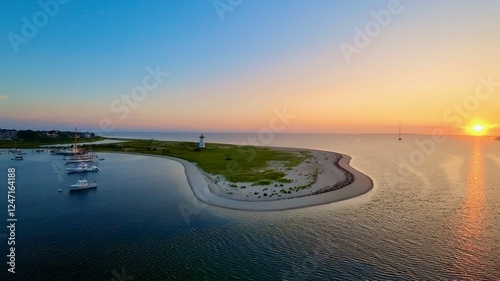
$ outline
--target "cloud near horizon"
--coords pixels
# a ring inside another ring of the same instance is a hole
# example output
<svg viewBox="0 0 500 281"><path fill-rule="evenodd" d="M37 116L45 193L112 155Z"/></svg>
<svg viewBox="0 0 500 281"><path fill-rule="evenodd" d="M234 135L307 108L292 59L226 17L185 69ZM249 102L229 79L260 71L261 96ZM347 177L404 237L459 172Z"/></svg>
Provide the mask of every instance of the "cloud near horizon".
<svg viewBox="0 0 500 281"><path fill-rule="evenodd" d="M6 99L9 98L7 95L0 95L0 100Z"/></svg>

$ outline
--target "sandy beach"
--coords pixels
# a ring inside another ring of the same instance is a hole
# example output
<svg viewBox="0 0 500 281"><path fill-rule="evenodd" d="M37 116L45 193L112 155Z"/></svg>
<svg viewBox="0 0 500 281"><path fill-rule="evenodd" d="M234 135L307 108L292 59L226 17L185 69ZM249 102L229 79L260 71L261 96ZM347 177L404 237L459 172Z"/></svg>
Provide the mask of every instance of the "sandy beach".
<svg viewBox="0 0 500 281"><path fill-rule="evenodd" d="M311 157L295 167L287 169L279 163L269 163L272 168L286 173L287 182L273 183L266 185L252 185L252 183L232 183L225 180L222 176L208 174L200 170L195 164L185 160L173 157L160 156L181 163L184 167L188 182L196 198L204 203L225 208L256 211L284 210L331 203L356 197L371 191L374 182L367 176L349 165L351 159L348 155L332 152L306 149L302 149L310 152ZM272 148L282 150L299 151L292 148Z"/></svg>

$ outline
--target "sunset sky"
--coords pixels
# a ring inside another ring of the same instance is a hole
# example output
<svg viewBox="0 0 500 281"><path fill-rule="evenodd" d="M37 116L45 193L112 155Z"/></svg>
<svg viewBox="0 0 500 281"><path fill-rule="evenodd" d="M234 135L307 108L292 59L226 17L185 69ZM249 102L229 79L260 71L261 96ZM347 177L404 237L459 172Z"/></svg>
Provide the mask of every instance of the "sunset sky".
<svg viewBox="0 0 500 281"><path fill-rule="evenodd" d="M75 127L99 132L104 123L118 131L173 131L216 132L231 131L254 132L268 127L277 110L294 115L282 132L367 133L397 133L399 121L405 133L429 133L436 127L450 134L474 134L473 125L484 126L477 134L499 135L500 128L500 1L408 1L378 0L366 1L296 0L264 1L209 0L155 1L71 1L41 0L45 7L34 1L3 1L0 5L1 33L0 54L0 128L35 129L71 129ZM350 46L357 51L346 57L346 46ZM149 77L157 68L161 72L159 77ZM126 104L123 97L132 99Z"/></svg>

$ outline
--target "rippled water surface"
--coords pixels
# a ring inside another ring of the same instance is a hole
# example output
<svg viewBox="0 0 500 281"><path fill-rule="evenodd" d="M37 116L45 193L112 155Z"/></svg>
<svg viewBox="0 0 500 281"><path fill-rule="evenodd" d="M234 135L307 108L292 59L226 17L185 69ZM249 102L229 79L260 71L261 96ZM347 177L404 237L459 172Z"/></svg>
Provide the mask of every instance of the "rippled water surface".
<svg viewBox="0 0 500 281"><path fill-rule="evenodd" d="M395 136L377 135L286 135L274 135L274 140L266 145L314 148L341 152L353 156L352 165L370 176L375 181L375 189L360 198L326 205L295 210L270 212L251 212L228 210L204 205L194 199L180 164L160 158L132 155L101 153L100 173L87 175L89 180L98 182L98 189L75 193L67 193L66 186L75 182L80 175L66 175L63 157L28 152L24 161L11 161L12 154L0 154L1 182L6 183L7 167L15 167L17 180L16 275L6 273L6 231L0 232L2 260L1 280L127 280L132 277L136 280L499 280L500 273L500 142L485 138L451 137L437 142L426 136L405 136L400 143ZM246 134L206 134L206 141L240 143L253 135ZM196 140L196 134L160 135L136 134L142 138ZM0 205L6 218L6 184Z"/></svg>

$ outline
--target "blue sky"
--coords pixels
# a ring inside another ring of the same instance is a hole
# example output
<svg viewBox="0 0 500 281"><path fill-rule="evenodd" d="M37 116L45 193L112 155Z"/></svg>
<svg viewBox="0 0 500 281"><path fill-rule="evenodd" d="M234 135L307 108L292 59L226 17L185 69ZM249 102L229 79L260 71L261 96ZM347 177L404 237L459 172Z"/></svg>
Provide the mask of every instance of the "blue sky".
<svg viewBox="0 0 500 281"><path fill-rule="evenodd" d="M184 130L257 130L266 124L273 109L285 106L293 107L309 96L335 97L343 94L357 96L356 85L349 91L334 82L362 77L371 71L376 64L369 64L371 53L380 48L399 48L406 46L395 46L401 31L428 33L455 23L458 30L464 30L460 18L469 21L472 30L450 35L456 44L468 43L465 36L475 33L475 29L490 28L489 32L495 32L499 29L490 25L498 23L492 11L500 5L494 1L460 1L462 8L454 1L443 1L434 5L429 1L401 1L404 11L392 17L392 21L359 57L355 63L348 64L339 48L340 42L352 42L355 28L362 27L373 18L370 12L386 9L389 1L374 0L370 1L242 1L220 17L213 3L228 5L239 1L69 1L65 4L58 4L58 10L26 44L19 44L17 54L9 39L9 33L22 36L23 18L31 22L44 9L35 1L3 1L0 10L2 40L0 44L0 121L0 127L47 128L97 127L100 119L114 114L110 108L111 103L141 83L147 72L145 68L158 66L169 75L126 120L115 120L118 129ZM305 108L297 108L296 112L304 112L290 131L303 131L311 121ZM326 124L315 122L314 131L327 131L336 123ZM351 122L339 122L339 129L359 125L362 119ZM371 129L365 126L359 127L359 132L379 130L376 123ZM428 49L429 45L419 41L409 45ZM210 123L202 123L197 115L209 116ZM498 44L498 35L490 35L494 37L487 44ZM346 106L353 107L358 100L346 101ZM483 72L492 73L492 66L486 65ZM395 49L393 56L408 56ZM314 116L318 119L331 119L331 116ZM367 95L367 99L376 99L377 95ZM53 1L42 0L43 3L58 3ZM423 21L427 15L431 19L427 22ZM351 118L346 115L338 120ZM425 127L429 124L414 124ZM284 100L289 99L289 106Z"/></svg>

